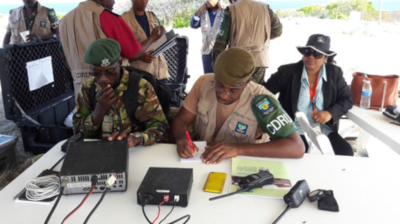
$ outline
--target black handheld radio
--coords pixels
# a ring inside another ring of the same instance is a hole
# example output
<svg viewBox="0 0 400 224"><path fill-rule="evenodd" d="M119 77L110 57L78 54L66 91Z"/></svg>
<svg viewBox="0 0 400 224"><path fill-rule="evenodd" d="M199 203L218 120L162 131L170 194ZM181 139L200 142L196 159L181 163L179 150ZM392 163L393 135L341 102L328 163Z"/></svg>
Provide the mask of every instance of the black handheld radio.
<svg viewBox="0 0 400 224"><path fill-rule="evenodd" d="M268 184L272 184L274 180L274 177L270 172L266 171L260 171L259 173L251 174L245 177L241 178L241 180L239 183L239 185L241 189L235 192L215 197L209 199L210 201L222 198L236 194L256 188L261 187Z"/></svg>
<svg viewBox="0 0 400 224"><path fill-rule="evenodd" d="M261 187L268 184L272 184L274 180L274 178L272 174L270 172L266 171L260 171L260 172L255 174L251 174L243 178L241 178L241 180L239 183L240 188L250 190L259 187Z"/></svg>
<svg viewBox="0 0 400 224"><path fill-rule="evenodd" d="M310 190L306 180L299 180L285 196L284 194L284 200L287 205L286 209L282 212L282 213L272 224L276 224L285 213L291 208L296 208L300 206L310 192Z"/></svg>

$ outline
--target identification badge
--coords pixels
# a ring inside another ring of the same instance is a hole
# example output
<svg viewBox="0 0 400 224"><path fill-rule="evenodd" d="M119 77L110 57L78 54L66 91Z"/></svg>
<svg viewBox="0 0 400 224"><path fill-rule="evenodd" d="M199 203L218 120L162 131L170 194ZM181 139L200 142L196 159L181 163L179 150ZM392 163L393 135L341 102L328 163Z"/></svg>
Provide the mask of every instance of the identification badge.
<svg viewBox="0 0 400 224"><path fill-rule="evenodd" d="M266 98L263 99L258 103L257 104L258 109L265 115L267 115L273 111L274 111L274 108Z"/></svg>
<svg viewBox="0 0 400 224"><path fill-rule="evenodd" d="M319 135L323 133L322 132L321 128L319 124L317 124L313 126L313 130L317 132L316 133Z"/></svg>
<svg viewBox="0 0 400 224"><path fill-rule="evenodd" d="M248 126L249 125L244 124L240 122L239 121L235 130L237 132L242 134L246 134Z"/></svg>

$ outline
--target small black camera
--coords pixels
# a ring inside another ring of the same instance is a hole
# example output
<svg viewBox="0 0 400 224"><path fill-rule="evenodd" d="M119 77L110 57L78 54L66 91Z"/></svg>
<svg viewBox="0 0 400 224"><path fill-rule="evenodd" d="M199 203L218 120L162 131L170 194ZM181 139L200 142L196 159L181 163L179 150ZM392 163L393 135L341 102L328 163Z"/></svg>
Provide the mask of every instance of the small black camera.
<svg viewBox="0 0 400 224"><path fill-rule="evenodd" d="M310 192L310 190L306 180L299 180L285 196L284 194L284 200L287 205L292 208L296 208L300 206L307 197L307 196Z"/></svg>

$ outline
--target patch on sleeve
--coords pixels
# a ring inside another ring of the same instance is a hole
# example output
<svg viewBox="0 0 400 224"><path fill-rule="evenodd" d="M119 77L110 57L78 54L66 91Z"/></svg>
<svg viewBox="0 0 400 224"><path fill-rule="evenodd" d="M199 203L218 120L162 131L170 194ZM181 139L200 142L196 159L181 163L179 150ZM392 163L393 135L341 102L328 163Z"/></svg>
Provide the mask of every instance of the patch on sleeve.
<svg viewBox="0 0 400 224"><path fill-rule="evenodd" d="M44 21L40 21L40 27L46 27L46 22Z"/></svg>
<svg viewBox="0 0 400 224"><path fill-rule="evenodd" d="M248 126L249 125L244 124L240 122L239 121L236 127L235 131L242 134L246 134Z"/></svg>
<svg viewBox="0 0 400 224"><path fill-rule="evenodd" d="M55 10L49 10L48 16L49 15L51 17L56 17L56 15L54 11Z"/></svg>
<svg viewBox="0 0 400 224"><path fill-rule="evenodd" d="M274 108L268 100L269 99L265 98L263 99L258 103L257 104L258 109L262 112L264 116L270 114L273 110L274 112Z"/></svg>

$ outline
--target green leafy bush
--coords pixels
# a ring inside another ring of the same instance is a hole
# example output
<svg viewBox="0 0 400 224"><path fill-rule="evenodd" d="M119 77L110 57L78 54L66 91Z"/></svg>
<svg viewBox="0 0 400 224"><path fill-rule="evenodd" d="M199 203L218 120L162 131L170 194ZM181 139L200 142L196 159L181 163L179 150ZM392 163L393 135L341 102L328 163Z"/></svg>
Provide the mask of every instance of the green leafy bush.
<svg viewBox="0 0 400 224"><path fill-rule="evenodd" d="M296 10L290 9L286 9L288 10L278 10L275 12L279 18L283 18L296 17L305 17L305 16L304 12Z"/></svg>
<svg viewBox="0 0 400 224"><path fill-rule="evenodd" d="M191 8L193 9L186 10L181 13L178 14L174 17L173 22L173 28L182 28L189 27L191 19L193 15L197 10L196 8Z"/></svg>
<svg viewBox="0 0 400 224"><path fill-rule="evenodd" d="M57 17L60 21L65 15L66 14L56 13L56 14Z"/></svg>
<svg viewBox="0 0 400 224"><path fill-rule="evenodd" d="M307 6L297 10L299 12L303 12L305 16L312 17L318 17L322 18L326 16L328 13L328 12L325 7L325 6L320 5L316 4L318 5L313 5Z"/></svg>
<svg viewBox="0 0 400 224"><path fill-rule="evenodd" d="M368 12L376 12L372 5L372 2L368 2L367 0L346 0L344 1L340 1L331 3L326 6L326 10L328 10L328 14L330 18L335 19L335 18L340 19L348 19L351 11L359 11L363 13Z"/></svg>

